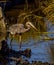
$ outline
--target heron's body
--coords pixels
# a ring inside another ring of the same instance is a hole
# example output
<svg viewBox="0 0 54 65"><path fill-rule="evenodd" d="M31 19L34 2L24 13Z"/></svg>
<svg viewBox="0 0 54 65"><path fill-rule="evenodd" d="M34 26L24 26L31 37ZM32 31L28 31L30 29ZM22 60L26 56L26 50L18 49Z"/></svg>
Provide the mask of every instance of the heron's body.
<svg viewBox="0 0 54 65"><path fill-rule="evenodd" d="M30 30L31 26L36 30L35 26L33 26L31 22L26 22L25 26L22 24L15 24L10 27L8 31L12 34L15 35L16 33L20 35L19 37L20 47L21 48L22 41L21 38L22 40L21 34L22 34ZM26 25L26 29L25 27ZM11 44L10 43L10 45L11 45ZM12 48L12 47L11 46L11 48Z"/></svg>
<svg viewBox="0 0 54 65"><path fill-rule="evenodd" d="M14 34L19 33L17 34L23 33L30 30L31 26L29 25L31 25L35 28L30 22L27 22L26 25L27 28L25 28L23 24L15 24L10 27L9 30L11 34Z"/></svg>

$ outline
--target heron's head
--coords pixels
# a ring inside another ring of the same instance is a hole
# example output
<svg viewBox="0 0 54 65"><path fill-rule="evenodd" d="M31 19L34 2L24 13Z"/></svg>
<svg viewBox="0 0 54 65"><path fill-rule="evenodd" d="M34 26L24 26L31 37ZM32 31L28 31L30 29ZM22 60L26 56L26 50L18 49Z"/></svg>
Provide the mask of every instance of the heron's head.
<svg viewBox="0 0 54 65"><path fill-rule="evenodd" d="M30 22L26 22L26 26L30 28L32 27L33 28L36 30L37 30L35 26Z"/></svg>

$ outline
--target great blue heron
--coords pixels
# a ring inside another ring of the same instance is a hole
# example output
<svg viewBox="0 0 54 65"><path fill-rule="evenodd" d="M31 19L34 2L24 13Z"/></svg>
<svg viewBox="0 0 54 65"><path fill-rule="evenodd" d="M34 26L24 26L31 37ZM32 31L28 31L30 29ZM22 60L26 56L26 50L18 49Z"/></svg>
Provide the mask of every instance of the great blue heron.
<svg viewBox="0 0 54 65"><path fill-rule="evenodd" d="M38 31L36 27L30 22L26 22L26 27L28 28L25 28L23 24L15 24L10 27L8 31L13 35L17 34L16 33L20 35L19 37L20 47L21 49L22 40L20 39L22 39L21 35L25 32L29 31L32 26L36 31ZM12 46L11 47L12 49Z"/></svg>

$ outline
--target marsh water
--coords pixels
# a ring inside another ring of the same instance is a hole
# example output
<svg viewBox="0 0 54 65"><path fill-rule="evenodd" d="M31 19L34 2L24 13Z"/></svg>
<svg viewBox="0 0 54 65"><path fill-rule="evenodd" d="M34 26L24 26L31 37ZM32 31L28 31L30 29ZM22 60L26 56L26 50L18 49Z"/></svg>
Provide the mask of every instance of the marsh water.
<svg viewBox="0 0 54 65"><path fill-rule="evenodd" d="M54 40L46 40L38 39L39 36L38 35L36 39L32 39L30 36L29 39L23 42L22 40L22 45L21 50L25 50L26 48L30 48L32 52L31 51L31 56L32 57L28 58L24 56L21 57L26 60L26 59L31 63L33 61L40 61L45 62L54 63L54 55L52 51L51 52L51 47L53 44L53 50L54 48ZM18 51L19 51L19 42L14 39L13 41L12 39L12 49ZM47 31L50 32L54 32L54 25L53 24L48 22L47 25L48 26ZM17 62L11 61L6 65L15 65L16 63ZM9 46L10 49L10 43L11 39L9 38L8 37L7 42ZM49 34L46 36L50 37L54 37L54 34ZM45 35L42 36L45 37Z"/></svg>
<svg viewBox="0 0 54 65"><path fill-rule="evenodd" d="M36 38L35 40L31 38L28 39L28 40L24 42L22 40L22 45L21 49L24 50L27 48L30 48L32 52L31 55L31 56L32 57L28 58L24 56L21 57L26 60L26 58L29 62L36 61L40 61L45 62L54 63L54 54L51 49L53 46L53 51L54 49L54 40L44 40L38 39ZM19 42L14 39L13 41L12 39L12 49L18 51L19 49ZM54 32L54 25L53 24L48 22L47 24L48 26L47 31L50 32ZM11 39L9 37L7 41L8 43L10 49L10 43ZM54 37L54 34L49 34L46 36L50 37ZM14 63L17 63L13 61L11 62L10 63L10 64L15 65ZM45 37L45 36L44 35L44 37Z"/></svg>

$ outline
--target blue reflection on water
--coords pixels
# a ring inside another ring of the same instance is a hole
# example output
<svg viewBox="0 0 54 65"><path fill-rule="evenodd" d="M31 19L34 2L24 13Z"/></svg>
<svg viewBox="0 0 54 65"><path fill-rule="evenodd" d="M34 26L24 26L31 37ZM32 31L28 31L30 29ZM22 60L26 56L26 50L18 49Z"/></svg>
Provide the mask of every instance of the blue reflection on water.
<svg viewBox="0 0 54 65"><path fill-rule="evenodd" d="M34 45L35 42L31 40L29 40L31 41L27 43L29 44L25 43L27 45L25 45L22 43L23 44L21 49L24 50L27 48L31 48L32 53L31 58L22 57L25 59L27 59L31 62L32 61L36 61L34 60L38 61L47 62L51 62L52 61L51 52L49 46L50 43L51 45L52 41L46 41L38 42L35 44ZM18 51L19 49L19 44L16 44L18 43L14 40L12 43L12 49ZM53 42L54 42L54 41L53 40ZM32 45L31 46L31 44L32 44Z"/></svg>

